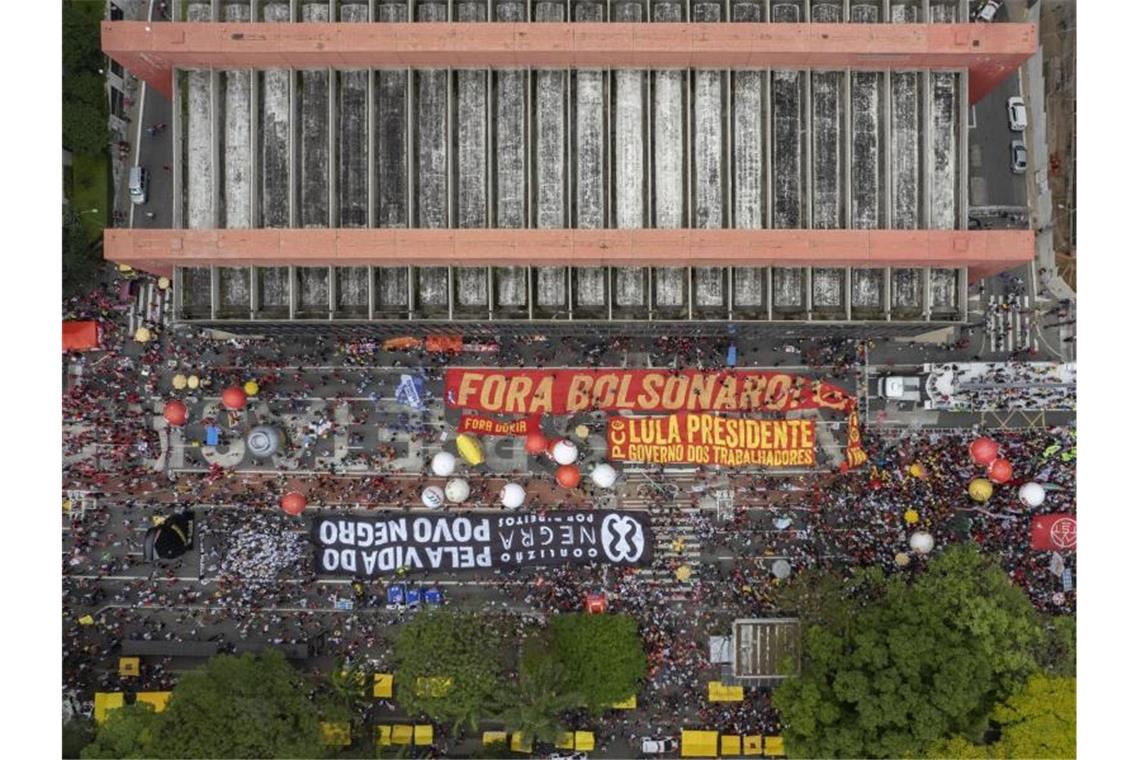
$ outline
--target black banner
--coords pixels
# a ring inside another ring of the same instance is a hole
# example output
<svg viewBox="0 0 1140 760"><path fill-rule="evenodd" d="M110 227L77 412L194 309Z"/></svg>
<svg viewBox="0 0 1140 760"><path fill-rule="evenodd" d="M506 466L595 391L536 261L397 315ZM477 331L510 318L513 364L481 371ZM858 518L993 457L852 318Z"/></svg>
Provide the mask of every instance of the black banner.
<svg viewBox="0 0 1140 760"><path fill-rule="evenodd" d="M370 577L393 573L402 567L410 570L457 570L573 564L604 563L623 566L646 565L652 560L653 538L647 513L593 510L589 511L557 511L544 514L482 515L404 515L388 518L324 515L313 520L314 561L319 574Z"/></svg>

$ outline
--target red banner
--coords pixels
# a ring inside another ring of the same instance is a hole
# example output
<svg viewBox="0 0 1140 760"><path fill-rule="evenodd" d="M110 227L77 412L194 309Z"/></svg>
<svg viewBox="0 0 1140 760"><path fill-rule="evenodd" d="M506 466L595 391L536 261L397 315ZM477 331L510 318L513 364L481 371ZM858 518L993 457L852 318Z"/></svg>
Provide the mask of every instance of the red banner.
<svg viewBox="0 0 1140 760"><path fill-rule="evenodd" d="M724 370L713 372L694 370L660 370L590 369L526 370L455 368L445 372L445 399L449 407L499 414L565 414L586 410L627 410L639 412L710 411L788 411L806 409L848 410L854 400L844 388L812 378L774 371Z"/></svg>
<svg viewBox="0 0 1140 760"><path fill-rule="evenodd" d="M812 466L816 465L814 421L808 420L767 420L728 418L705 414L684 414L635 418L611 417L607 429L608 454L609 460L664 464L703 464L732 467L745 466L780 467Z"/></svg>
<svg viewBox="0 0 1140 760"><path fill-rule="evenodd" d="M525 436L528 430L528 420L524 419L502 421L476 415L465 415L461 417L457 432L481 435L504 436Z"/></svg>
<svg viewBox="0 0 1140 760"><path fill-rule="evenodd" d="M1075 515L1062 513L1035 516L1032 521L1030 541L1031 548L1035 550L1057 550L1061 551L1076 550L1076 524Z"/></svg>
<svg viewBox="0 0 1140 760"><path fill-rule="evenodd" d="M861 432L859 428L857 405L853 405L850 410L848 416L847 444L845 448L846 462L848 468L854 468L863 464L868 458L861 442Z"/></svg>

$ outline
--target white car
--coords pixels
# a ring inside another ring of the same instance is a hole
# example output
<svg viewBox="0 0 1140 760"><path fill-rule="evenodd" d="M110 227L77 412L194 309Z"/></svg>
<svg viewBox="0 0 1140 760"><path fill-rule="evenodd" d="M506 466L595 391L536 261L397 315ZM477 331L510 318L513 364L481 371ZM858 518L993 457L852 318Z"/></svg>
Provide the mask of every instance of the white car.
<svg viewBox="0 0 1140 760"><path fill-rule="evenodd" d="M667 737L663 738L641 737L641 753L649 755L657 755L675 751L679 748L679 741L675 738Z"/></svg>
<svg viewBox="0 0 1140 760"><path fill-rule="evenodd" d="M1027 110L1023 98L1018 96L1010 97L1007 103L1007 108L1009 127L1011 131L1022 132L1027 128Z"/></svg>

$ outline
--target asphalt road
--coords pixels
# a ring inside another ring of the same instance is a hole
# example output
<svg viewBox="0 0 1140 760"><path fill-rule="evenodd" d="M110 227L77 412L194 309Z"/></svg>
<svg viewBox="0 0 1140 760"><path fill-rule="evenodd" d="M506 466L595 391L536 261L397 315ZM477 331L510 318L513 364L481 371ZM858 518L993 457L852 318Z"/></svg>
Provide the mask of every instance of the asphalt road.
<svg viewBox="0 0 1140 760"><path fill-rule="evenodd" d="M1026 175L1015 175L1010 169L1010 144L1015 138L1025 141L1023 133L1015 133L1009 129L1006 106L1010 97L1022 94L1020 74L1016 72L1008 77L971 109L969 120L969 194L970 206L1026 207L1027 203ZM1003 7L998 16L999 22L1008 20L1008 11Z"/></svg>
<svg viewBox="0 0 1140 760"><path fill-rule="evenodd" d="M142 113L131 126L137 130L130 138L135 144L134 160L136 164L148 168L150 175L150 186L146 204L134 205L130 221L133 228L150 228L161 229L173 227L173 172L162 167L173 165L172 137L172 108L170 100L151 89L144 83L140 89L140 97L146 98L142 103ZM147 134L147 128L156 124L168 124L167 128L159 135L151 136ZM158 11L154 10L152 21L159 20ZM155 218L148 218L147 213L153 213Z"/></svg>

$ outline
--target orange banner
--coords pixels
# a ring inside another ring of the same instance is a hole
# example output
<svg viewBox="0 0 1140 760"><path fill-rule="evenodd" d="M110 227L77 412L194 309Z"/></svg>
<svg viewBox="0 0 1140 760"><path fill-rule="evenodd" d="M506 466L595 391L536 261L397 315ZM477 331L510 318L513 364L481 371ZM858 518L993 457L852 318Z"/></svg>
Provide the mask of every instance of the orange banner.
<svg viewBox="0 0 1140 760"><path fill-rule="evenodd" d="M528 430L528 420L524 419L505 421L501 421L475 415L465 415L461 417L457 432L481 435L506 436L524 436Z"/></svg>
<svg viewBox="0 0 1140 760"><path fill-rule="evenodd" d="M610 460L662 464L701 464L730 467L758 466L763 467L810 467L816 465L814 421L808 420L768 420L729 418L706 414L684 414L642 418L610 417L607 430L608 454Z"/></svg>
<svg viewBox="0 0 1140 760"><path fill-rule="evenodd" d="M846 411L854 399L844 388L809 377L780 372L755 370L629 370L616 368L537 370L450 368L445 372L445 399L449 407L499 414L566 414L586 410L627 410L639 412L724 411L786 411L808 409L825 409Z"/></svg>

